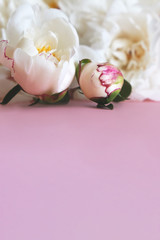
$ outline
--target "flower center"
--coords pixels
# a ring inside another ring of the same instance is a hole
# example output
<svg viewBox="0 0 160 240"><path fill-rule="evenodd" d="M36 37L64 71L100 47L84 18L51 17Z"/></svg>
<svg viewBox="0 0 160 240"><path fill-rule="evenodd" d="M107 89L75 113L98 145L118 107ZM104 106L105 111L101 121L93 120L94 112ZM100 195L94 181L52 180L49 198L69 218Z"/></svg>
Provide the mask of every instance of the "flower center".
<svg viewBox="0 0 160 240"><path fill-rule="evenodd" d="M59 8L58 3L54 2L52 3L50 3L49 6L51 8L57 8L58 9Z"/></svg>
<svg viewBox="0 0 160 240"><path fill-rule="evenodd" d="M39 54L44 53L49 53L47 54L51 55L58 60L58 63L60 61L60 57L57 56L55 52L52 52L55 50L51 49L51 46L50 45L46 46L48 47L44 46L40 48L37 48L37 50Z"/></svg>
<svg viewBox="0 0 160 240"><path fill-rule="evenodd" d="M43 52L47 52L51 51L51 47L49 45L48 47L44 46L41 48L37 48L39 54Z"/></svg>
<svg viewBox="0 0 160 240"><path fill-rule="evenodd" d="M57 8L58 9L59 8L58 1L59 0L46 0L46 2L50 8Z"/></svg>
<svg viewBox="0 0 160 240"><path fill-rule="evenodd" d="M145 42L141 40L141 41L134 42L128 39L122 38L116 38L112 43L109 50L109 58L111 63L124 70L127 71L142 69L145 69L147 65L148 61L147 53L148 48L146 43Z"/></svg>

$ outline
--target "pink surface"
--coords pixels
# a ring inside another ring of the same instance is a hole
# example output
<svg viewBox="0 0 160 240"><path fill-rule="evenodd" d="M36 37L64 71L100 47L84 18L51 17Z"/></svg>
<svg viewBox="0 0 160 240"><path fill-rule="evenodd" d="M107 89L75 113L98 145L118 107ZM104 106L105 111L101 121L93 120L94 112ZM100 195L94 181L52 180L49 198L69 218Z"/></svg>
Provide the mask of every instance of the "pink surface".
<svg viewBox="0 0 160 240"><path fill-rule="evenodd" d="M0 106L0 134L1 138L0 149L0 240L136 240L160 240L160 129L160 103L147 102L141 103L126 102L116 105L114 112L94 108L91 102L75 102L62 106L41 106L27 107L18 105L14 106Z"/></svg>

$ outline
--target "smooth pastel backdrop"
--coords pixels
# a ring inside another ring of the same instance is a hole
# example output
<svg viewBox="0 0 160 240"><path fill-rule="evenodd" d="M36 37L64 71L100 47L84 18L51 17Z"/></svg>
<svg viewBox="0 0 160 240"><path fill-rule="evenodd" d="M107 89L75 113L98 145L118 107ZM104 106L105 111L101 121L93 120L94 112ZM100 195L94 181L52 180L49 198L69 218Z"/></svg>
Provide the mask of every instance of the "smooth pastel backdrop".
<svg viewBox="0 0 160 240"><path fill-rule="evenodd" d="M39 105L32 107L20 104L4 106L0 106L0 228L0 240L136 240L160 240L160 103L148 102L124 102L116 105L113 111L108 110L96 109L94 103L82 101L71 101L68 105L56 106Z"/></svg>

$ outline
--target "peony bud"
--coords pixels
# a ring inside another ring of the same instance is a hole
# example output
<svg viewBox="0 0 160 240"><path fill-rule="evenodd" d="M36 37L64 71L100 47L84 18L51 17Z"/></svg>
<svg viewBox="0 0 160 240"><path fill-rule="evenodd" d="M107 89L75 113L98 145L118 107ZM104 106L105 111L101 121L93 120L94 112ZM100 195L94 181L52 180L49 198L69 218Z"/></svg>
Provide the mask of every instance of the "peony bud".
<svg viewBox="0 0 160 240"><path fill-rule="evenodd" d="M112 65L108 63L103 63L99 64L91 62L84 66L80 74L79 81L80 86L85 96L89 99L100 104L107 104L114 100L115 98L120 92L122 88L124 81L123 75L122 74L119 69Z"/></svg>

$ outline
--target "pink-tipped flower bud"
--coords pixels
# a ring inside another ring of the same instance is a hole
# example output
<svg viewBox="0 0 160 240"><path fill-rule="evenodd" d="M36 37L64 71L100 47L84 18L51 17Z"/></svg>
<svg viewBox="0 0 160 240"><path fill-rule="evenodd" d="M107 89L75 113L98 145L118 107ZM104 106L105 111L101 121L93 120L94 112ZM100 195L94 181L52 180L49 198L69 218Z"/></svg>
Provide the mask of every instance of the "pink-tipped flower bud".
<svg viewBox="0 0 160 240"><path fill-rule="evenodd" d="M90 62L84 66L80 74L79 81L80 86L85 96L89 99L100 104L106 104L112 101L119 93L120 92L124 82L124 79L122 74L120 70L114 66L106 62L106 63L97 64L97 63Z"/></svg>

